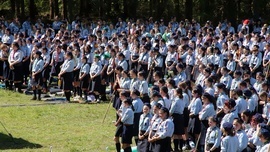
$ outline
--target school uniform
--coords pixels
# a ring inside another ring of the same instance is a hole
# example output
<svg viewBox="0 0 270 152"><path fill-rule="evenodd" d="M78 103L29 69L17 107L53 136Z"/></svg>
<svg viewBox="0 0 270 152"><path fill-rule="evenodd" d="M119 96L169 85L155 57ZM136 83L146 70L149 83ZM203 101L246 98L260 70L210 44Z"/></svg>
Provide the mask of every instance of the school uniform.
<svg viewBox="0 0 270 152"><path fill-rule="evenodd" d="M150 123L152 118L152 116L149 112L148 114L141 114L139 122L139 128L140 134L141 136L145 134L148 134L149 132ZM150 145L148 141L148 136L150 135L148 135L144 137L144 139L138 141L137 150L139 152L149 152L149 145Z"/></svg>
<svg viewBox="0 0 270 152"><path fill-rule="evenodd" d="M118 65L122 67L124 71L127 71L128 69L128 64L126 60L124 59L120 61L118 61Z"/></svg>
<svg viewBox="0 0 270 152"><path fill-rule="evenodd" d="M190 103L189 97L187 93L183 92L183 101L185 104L184 110L183 113L184 119L184 123L183 124L185 128L187 128L189 123L189 112L188 107Z"/></svg>
<svg viewBox="0 0 270 152"><path fill-rule="evenodd" d="M239 145L239 144L238 140L236 136L228 136L224 137L221 141L221 152L237 152Z"/></svg>
<svg viewBox="0 0 270 152"><path fill-rule="evenodd" d="M109 61L108 68L109 70L115 68L115 58L110 58ZM109 75L108 76L108 82L114 83L115 81L115 72L113 72Z"/></svg>
<svg viewBox="0 0 270 152"><path fill-rule="evenodd" d="M155 114L151 119L150 124L150 126L147 130L147 132L152 133L148 135L151 137L152 137L156 134L158 127L162 120L161 119L158 114ZM149 151L153 152L155 147L155 143L150 143L149 147Z"/></svg>
<svg viewBox="0 0 270 152"><path fill-rule="evenodd" d="M257 149L256 152L268 152L269 150L270 145L268 141L267 143L263 144L262 147Z"/></svg>
<svg viewBox="0 0 270 152"><path fill-rule="evenodd" d="M253 71L253 75L254 75L261 70L259 68L261 64L261 59L257 56L259 55L252 54L251 57L249 64L249 67L253 69L255 69L254 73Z"/></svg>
<svg viewBox="0 0 270 152"><path fill-rule="evenodd" d="M43 68L44 64L44 62L42 58L38 58L40 59L35 59L32 66L32 74L37 72L40 71L39 73L34 76L34 78L32 78L32 86L42 86L43 82L42 76L42 72L41 72Z"/></svg>
<svg viewBox="0 0 270 152"><path fill-rule="evenodd" d="M230 71L234 72L236 68L236 64L234 60L229 60L227 63L226 68ZM232 74L231 75L232 77Z"/></svg>
<svg viewBox="0 0 270 152"><path fill-rule="evenodd" d="M156 60L157 64L155 64L154 70L155 72L158 71L162 72L163 63L164 63L162 55L158 55L155 59L155 62Z"/></svg>
<svg viewBox="0 0 270 152"><path fill-rule="evenodd" d="M221 135L221 132L219 128L217 127L209 127L207 130L205 140L205 144L206 148L205 149L209 151L209 150L213 147L217 148L212 152L220 152Z"/></svg>
<svg viewBox="0 0 270 152"><path fill-rule="evenodd" d="M4 69L3 70L4 66L4 61L0 60L0 77L3 77ZM0 58L3 58L3 52L4 51L0 50Z"/></svg>
<svg viewBox="0 0 270 152"><path fill-rule="evenodd" d="M15 51L13 49L10 53L8 60L11 64L12 63L16 61L17 62L10 71L10 80L13 81L22 81L22 65L23 53L19 50Z"/></svg>
<svg viewBox="0 0 270 152"><path fill-rule="evenodd" d="M142 80L144 81L140 81L139 91L141 95L141 98L144 103L150 103L150 99L148 93L148 84L146 80Z"/></svg>
<svg viewBox="0 0 270 152"><path fill-rule="evenodd" d="M262 87L262 82L260 82L256 81L253 86L257 93L261 93Z"/></svg>
<svg viewBox="0 0 270 152"><path fill-rule="evenodd" d="M128 144L132 144L132 138L133 130L134 114L133 109L132 111L131 107L127 107L129 108L123 108L122 114L121 117L121 121L123 124L122 141L122 143Z"/></svg>
<svg viewBox="0 0 270 152"><path fill-rule="evenodd" d="M102 68L101 64L99 62L96 62L92 63L92 64L90 68L90 73L89 71L90 76L96 75L97 73L97 76L93 79L91 81L90 85L89 90L93 92L94 91L95 91L99 92L100 88L101 80L100 75Z"/></svg>
<svg viewBox="0 0 270 152"><path fill-rule="evenodd" d="M82 76L84 74L86 74L85 77L83 77L83 78L80 82L81 89L82 88L88 88L89 84L89 76L90 68L89 64L86 63L82 65L80 71L80 76Z"/></svg>
<svg viewBox="0 0 270 152"><path fill-rule="evenodd" d="M230 100L229 99L228 95L227 95L223 92L219 94L217 98L217 108L218 110L223 109L224 104L226 100Z"/></svg>
<svg viewBox="0 0 270 152"><path fill-rule="evenodd" d="M206 105L203 105L203 107L201 111L199 113L199 118L202 122L202 124L206 127L204 128L208 128L208 118L215 115L216 113L214 107L215 106L211 103L210 103Z"/></svg>
<svg viewBox="0 0 270 152"><path fill-rule="evenodd" d="M256 109L257 106L256 103L255 99L251 97L252 98L247 99L247 109L251 111L251 113L254 113Z"/></svg>
<svg viewBox="0 0 270 152"><path fill-rule="evenodd" d="M134 127L133 132L133 136L138 136L139 130L139 125L140 117L142 113L144 104L143 103L141 99L139 98L135 98L137 99L133 99L132 103L134 110L134 121L133 125Z"/></svg>
<svg viewBox="0 0 270 152"><path fill-rule="evenodd" d="M134 78L130 80L130 90L129 88L130 91L139 90L140 84L138 83L140 83L138 79L136 78Z"/></svg>
<svg viewBox="0 0 270 152"><path fill-rule="evenodd" d="M236 78L232 79L230 90L232 91L233 90L238 89L238 87L241 81L242 81L241 78Z"/></svg>
<svg viewBox="0 0 270 152"><path fill-rule="evenodd" d="M64 52L62 51L59 53L56 52L58 51L54 51L52 55L53 65L51 71L51 75L57 75L59 74L61 69L60 66L63 64L64 60Z"/></svg>
<svg viewBox="0 0 270 152"><path fill-rule="evenodd" d="M27 60L22 63L23 68L23 72L24 80L22 81L26 82L27 80L28 75L29 77L29 71L30 73L29 69L30 63L30 58L27 59L29 60ZM26 45L23 46L20 47L20 48L23 54L23 60L27 58L28 57L30 57L31 53L31 49L30 51Z"/></svg>
<svg viewBox="0 0 270 152"><path fill-rule="evenodd" d="M188 107L189 111L190 109L190 114L192 114L195 116L190 117L189 124L189 128L188 130L195 134L199 134L201 131L201 121L199 119L199 113L202 109L202 102L200 98L193 98Z"/></svg>
<svg viewBox="0 0 270 152"><path fill-rule="evenodd" d="M140 52L139 59L138 61L142 61L148 63L149 58L149 54L146 52L142 52L141 54ZM140 64L141 68L140 67L139 71L143 71L142 70L146 72L147 74L148 68L148 64Z"/></svg>
<svg viewBox="0 0 270 152"><path fill-rule="evenodd" d="M120 80L120 88L122 89L129 90L130 86L130 79L128 78L123 78L123 76Z"/></svg>
<svg viewBox="0 0 270 152"><path fill-rule="evenodd" d="M223 67L224 62L223 64L223 58L222 54L215 54L214 57L214 69L216 73L218 69L219 68Z"/></svg>
<svg viewBox="0 0 270 152"><path fill-rule="evenodd" d="M227 75L223 75L220 79L220 83L222 83L227 87L225 88L229 90L231 86L232 78L229 74L225 74Z"/></svg>
<svg viewBox="0 0 270 152"><path fill-rule="evenodd" d="M173 120L174 126L174 132L173 134L179 135L183 135L185 133L184 130L184 124L182 123L184 119L183 113L184 112L185 104L185 103L182 98L181 100L179 97L175 97L172 101L171 107L169 112L170 112L171 115Z"/></svg>
<svg viewBox="0 0 270 152"><path fill-rule="evenodd" d="M71 60L65 60L65 61L62 66L61 71L62 72L66 72L62 75L63 79L63 90L72 90L73 86L72 85L73 76L73 72L75 65L74 60L70 59Z"/></svg>
<svg viewBox="0 0 270 152"><path fill-rule="evenodd" d="M81 57L79 56L74 58L75 64L76 65L74 69L78 69L76 70L74 70L73 73L74 81L79 81L80 69L82 65L81 61Z"/></svg>
<svg viewBox="0 0 270 152"><path fill-rule="evenodd" d="M240 114L246 110L248 106L247 102L246 101L243 97L239 97L235 100L236 104L235 109L237 110L238 114Z"/></svg>
<svg viewBox="0 0 270 152"><path fill-rule="evenodd" d="M222 119L221 124L220 122L220 126L223 126L224 123L227 122L233 123L233 120L236 118L238 118L238 115L237 110L233 109L235 110L233 110L226 114L225 115Z"/></svg>
<svg viewBox="0 0 270 152"><path fill-rule="evenodd" d="M44 65L47 64L47 67L43 67L42 76L44 78L47 80L49 78L50 70L50 65L49 67L50 61L50 55L48 54L43 54L40 56L42 56L44 63Z"/></svg>
<svg viewBox="0 0 270 152"><path fill-rule="evenodd" d="M176 84L180 84L178 83L183 82L187 80L187 73L186 75L185 71L180 72L178 75L176 75L174 79L175 83Z"/></svg>
<svg viewBox="0 0 270 152"><path fill-rule="evenodd" d="M237 152L243 152L245 149L246 151L246 149L248 145L248 138L246 132L243 130L238 130L236 133L236 137L237 137L239 142L239 146Z"/></svg>
<svg viewBox="0 0 270 152"><path fill-rule="evenodd" d="M168 118L160 123L158 127L157 131L154 136L159 136L161 139L154 142L155 144L155 146L153 151L158 152L170 152L171 144L171 138L173 134L174 130L174 125L171 119L169 118Z"/></svg>

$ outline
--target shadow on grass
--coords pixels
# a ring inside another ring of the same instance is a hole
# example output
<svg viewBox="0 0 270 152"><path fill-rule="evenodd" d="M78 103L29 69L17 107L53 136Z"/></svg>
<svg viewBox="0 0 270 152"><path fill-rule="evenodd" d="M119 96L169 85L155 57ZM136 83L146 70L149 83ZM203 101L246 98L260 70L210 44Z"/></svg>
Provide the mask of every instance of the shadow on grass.
<svg viewBox="0 0 270 152"><path fill-rule="evenodd" d="M36 143L32 143L28 141L21 138L15 138L14 136L14 142L11 137L5 134L1 133L0 134L0 150L17 149L24 149L26 148L31 149L35 149L40 148L43 146L41 145Z"/></svg>

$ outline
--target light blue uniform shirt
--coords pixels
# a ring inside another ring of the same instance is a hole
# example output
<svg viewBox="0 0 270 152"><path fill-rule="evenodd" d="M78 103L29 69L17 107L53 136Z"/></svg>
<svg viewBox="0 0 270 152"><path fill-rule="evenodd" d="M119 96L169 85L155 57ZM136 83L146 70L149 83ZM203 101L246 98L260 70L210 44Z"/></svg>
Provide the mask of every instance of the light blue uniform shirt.
<svg viewBox="0 0 270 152"><path fill-rule="evenodd" d="M127 107L129 108L123 108L121 122L124 124L130 124L128 125L133 124L134 118L134 113L132 109L130 108L132 107Z"/></svg>
<svg viewBox="0 0 270 152"><path fill-rule="evenodd" d="M80 70L80 73L84 73L88 74L90 72L90 68L89 64L85 63L84 66L83 64Z"/></svg>
<svg viewBox="0 0 270 152"><path fill-rule="evenodd" d="M139 85L140 87L139 81L136 77L135 79L131 79L130 84L130 91L139 90Z"/></svg>
<svg viewBox="0 0 270 152"><path fill-rule="evenodd" d="M143 80L144 81L140 81L139 92L142 94L148 94L148 85L147 81Z"/></svg>
<svg viewBox="0 0 270 152"><path fill-rule="evenodd" d="M215 54L214 57L214 65L218 65L218 66L220 69L223 65L223 55L221 54L219 55Z"/></svg>
<svg viewBox="0 0 270 152"><path fill-rule="evenodd" d="M172 102L171 108L170 111L171 114L177 113L175 114L183 114L183 113L185 106L185 101L184 103L183 99L181 99L178 97L177 97L173 99Z"/></svg>
<svg viewBox="0 0 270 152"><path fill-rule="evenodd" d="M238 115L237 110L232 110L232 111L226 114L225 115L222 119L221 123L220 124L221 128L225 122L228 122L233 123L233 120L236 118L238 118Z"/></svg>
<svg viewBox="0 0 270 152"><path fill-rule="evenodd" d="M258 93L260 93L262 89L262 82L260 82L256 81L253 86L254 88L257 92Z"/></svg>
<svg viewBox="0 0 270 152"><path fill-rule="evenodd" d="M195 98L197 99L193 98L189 106L190 113L195 114L193 115L198 115L199 113L202 109L202 102L200 98Z"/></svg>
<svg viewBox="0 0 270 152"><path fill-rule="evenodd" d="M235 71L236 67L236 65L235 61L229 61L231 60L228 61L226 66L229 71Z"/></svg>
<svg viewBox="0 0 270 152"><path fill-rule="evenodd" d="M254 100L251 96L251 98L247 100L247 101L248 106L247 104L248 107L246 108L252 112L254 112L256 107L255 98Z"/></svg>
<svg viewBox="0 0 270 152"><path fill-rule="evenodd" d="M75 64L74 60L65 60L62 66L62 67L61 71L64 72L72 72L74 70Z"/></svg>
<svg viewBox="0 0 270 152"><path fill-rule="evenodd" d="M183 100L185 104L185 108L189 108L188 107L190 103L189 97L187 93L184 92L183 95Z"/></svg>
<svg viewBox="0 0 270 152"><path fill-rule="evenodd" d="M205 145L210 144L214 144L213 147L218 148L220 146L221 138L221 132L219 128L218 127L214 127L214 128L209 127L207 130L205 140Z"/></svg>
<svg viewBox="0 0 270 152"><path fill-rule="evenodd" d="M120 80L121 84L120 82L120 88L123 89L127 89L127 91L130 87L130 79L128 78L123 78L123 76Z"/></svg>
<svg viewBox="0 0 270 152"><path fill-rule="evenodd" d="M236 135L238 139L239 143L239 147L237 151L237 152L241 152L247 147L248 143L248 138L246 132L244 130L240 130L236 132Z"/></svg>
<svg viewBox="0 0 270 152"><path fill-rule="evenodd" d="M158 127L156 134L158 136L162 139L166 138L167 137L172 137L174 130L174 125L171 119L169 118L161 122L159 126Z"/></svg>
<svg viewBox="0 0 270 152"><path fill-rule="evenodd" d="M151 123L149 129L151 129L153 131L157 131L158 127L158 126L162 120L161 119L158 115L159 114L155 114L151 119ZM148 129L147 131L149 131Z"/></svg>
<svg viewBox="0 0 270 152"><path fill-rule="evenodd" d="M43 68L44 63L43 59L35 59L32 67L32 72L34 72L41 71Z"/></svg>
<svg viewBox="0 0 270 152"><path fill-rule="evenodd" d="M256 69L261 65L261 61L259 57L257 56L259 55L256 55L252 54L249 64L249 67L252 67Z"/></svg>
<svg viewBox="0 0 270 152"><path fill-rule="evenodd" d="M134 108L134 113L142 113L144 104L143 103L141 99L139 98L135 99L132 101L132 104Z"/></svg>
<svg viewBox="0 0 270 152"><path fill-rule="evenodd" d="M223 138L221 142L221 152L237 152L237 151L239 147L239 142L237 137L235 136L227 136Z"/></svg>
<svg viewBox="0 0 270 152"><path fill-rule="evenodd" d="M246 101L243 97L239 97L237 98L239 99L235 100L236 104L235 108L239 114L246 110L248 105Z"/></svg>
<svg viewBox="0 0 270 152"><path fill-rule="evenodd" d="M208 118L215 115L216 113L214 107L215 106L211 103L209 104L208 104L200 111L199 115L199 119L202 120L208 120Z"/></svg>
<svg viewBox="0 0 270 152"><path fill-rule="evenodd" d="M238 79L234 78L232 81L231 85L230 90L233 90L238 89L239 83L242 81L241 78L236 78Z"/></svg>
<svg viewBox="0 0 270 152"><path fill-rule="evenodd" d="M126 60L124 58L123 60L118 62L118 65L122 67L124 71L127 71L128 69L128 64Z"/></svg>
<svg viewBox="0 0 270 152"><path fill-rule="evenodd" d="M98 74L96 75L100 74L100 73L102 69L102 67L99 62L96 62L92 63L90 70L90 75L93 75Z"/></svg>
<svg viewBox="0 0 270 152"><path fill-rule="evenodd" d="M225 85L227 89L230 89L232 80L232 77L228 74L225 75L220 78L220 83L223 83Z"/></svg>
<svg viewBox="0 0 270 152"><path fill-rule="evenodd" d="M217 108L222 109L226 100L229 100L228 94L227 96L225 93L221 93L221 95L220 93L217 99Z"/></svg>
<svg viewBox="0 0 270 152"><path fill-rule="evenodd" d="M154 66L157 67L162 67L163 65L163 58L160 54L155 60L156 60L158 64Z"/></svg>
<svg viewBox="0 0 270 152"><path fill-rule="evenodd" d="M152 116L149 112L148 114L144 115L146 114L141 114L139 122L139 130L142 131L149 131L150 123Z"/></svg>

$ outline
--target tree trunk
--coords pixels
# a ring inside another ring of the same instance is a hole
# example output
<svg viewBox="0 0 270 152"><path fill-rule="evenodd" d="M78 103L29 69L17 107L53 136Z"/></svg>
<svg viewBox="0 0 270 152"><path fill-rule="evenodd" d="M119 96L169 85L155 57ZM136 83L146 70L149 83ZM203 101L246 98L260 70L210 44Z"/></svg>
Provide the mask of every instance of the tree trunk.
<svg viewBox="0 0 270 152"><path fill-rule="evenodd" d="M123 0L123 8L124 6L123 11L124 14L123 15L124 19L126 19L126 17L129 17L128 8L128 1L127 0Z"/></svg>
<svg viewBox="0 0 270 152"><path fill-rule="evenodd" d="M50 19L53 19L55 14L54 13L54 0L50 0Z"/></svg>
<svg viewBox="0 0 270 152"><path fill-rule="evenodd" d="M21 13L20 8L20 0L15 0L16 6L16 16L19 17L20 17Z"/></svg>
<svg viewBox="0 0 270 152"><path fill-rule="evenodd" d="M189 20L190 22L192 20L193 12L193 0L186 0L185 3L185 18Z"/></svg>
<svg viewBox="0 0 270 152"><path fill-rule="evenodd" d="M21 0L21 14L22 18L25 18L25 5L24 0Z"/></svg>
<svg viewBox="0 0 270 152"><path fill-rule="evenodd" d="M14 12L14 17L16 13L16 8L15 10L16 5L15 0L10 0L11 10L13 14Z"/></svg>
<svg viewBox="0 0 270 152"><path fill-rule="evenodd" d="M59 5L58 0L54 0L54 11L55 9L54 13L55 11L55 16L58 16L59 14Z"/></svg>
<svg viewBox="0 0 270 152"><path fill-rule="evenodd" d="M67 0L62 0L63 9L62 10L62 14L64 19L67 19Z"/></svg>
<svg viewBox="0 0 270 152"><path fill-rule="evenodd" d="M80 16L84 16L84 11L85 13L84 9L85 11L85 1L84 0L80 0L80 9L79 14Z"/></svg>
<svg viewBox="0 0 270 152"><path fill-rule="evenodd" d="M35 4L34 0L29 0L29 15L31 19L34 19L36 14L35 9Z"/></svg>

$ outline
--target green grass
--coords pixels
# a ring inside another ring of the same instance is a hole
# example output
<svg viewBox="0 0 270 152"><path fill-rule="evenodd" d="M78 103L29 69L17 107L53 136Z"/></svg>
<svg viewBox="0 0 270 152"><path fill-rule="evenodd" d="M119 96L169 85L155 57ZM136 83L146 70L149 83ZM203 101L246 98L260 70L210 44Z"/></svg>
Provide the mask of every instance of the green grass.
<svg viewBox="0 0 270 152"><path fill-rule="evenodd" d="M114 151L114 144L113 137L115 128L112 122L115 118L115 112L111 107L104 123L102 123L102 120L107 108L108 104L74 104L76 103L48 105L32 106L30 104L43 103L43 101L30 101L31 96L0 90L0 121L4 124L7 129L13 136L17 144L13 143L2 126L0 126L0 151L11 151L34 152L46 152L50 151L50 146L52 146L52 152L79 152L83 151L94 152L106 151L106 147L108 147L109 151ZM24 104L27 106L21 106L1 107L4 105L19 105Z"/></svg>

